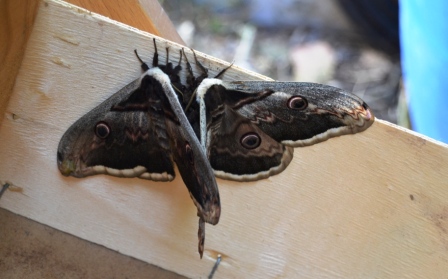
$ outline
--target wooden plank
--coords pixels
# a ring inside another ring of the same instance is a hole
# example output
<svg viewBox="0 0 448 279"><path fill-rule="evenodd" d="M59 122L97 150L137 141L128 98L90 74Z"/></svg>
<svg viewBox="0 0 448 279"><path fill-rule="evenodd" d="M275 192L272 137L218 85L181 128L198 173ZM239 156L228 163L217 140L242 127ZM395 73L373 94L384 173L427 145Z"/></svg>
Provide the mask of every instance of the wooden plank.
<svg viewBox="0 0 448 279"><path fill-rule="evenodd" d="M157 0L67 0L66 2L79 6L93 12L100 14L138 29L159 36L163 37L168 40L183 44L184 43L170 20Z"/></svg>
<svg viewBox="0 0 448 279"><path fill-rule="evenodd" d="M140 75L140 69L133 53L134 48L150 62L153 53L151 36L105 18L70 6L58 1L45 1L39 5L39 11L0 131L0 179L22 188L22 192L7 191L0 201L1 207L58 229L189 277L204 277L209 273L218 253L224 256L215 278L276 277L325 278L369 277L392 278L436 278L448 273L448 146L379 120L366 131L357 135L340 137L306 148L297 148L292 164L279 175L258 182L241 183L219 180L222 208L221 220L217 226L206 226L206 251L201 261L197 254L197 223L196 210L180 177L171 183L157 183L140 180L97 176L81 179L62 177L56 166L56 149L62 134L78 118L125 85ZM259 79L263 77L232 67L225 79ZM200 58L213 74L227 65L213 58L199 54ZM177 62L178 45L158 39L160 49L170 45L170 58Z"/></svg>
<svg viewBox="0 0 448 279"><path fill-rule="evenodd" d="M2 123L6 106L11 95L15 80L21 64L23 57L27 41L31 33L37 7L38 1L30 0L11 1L7 0L0 0L0 65L0 86L1 90L0 99L0 124Z"/></svg>

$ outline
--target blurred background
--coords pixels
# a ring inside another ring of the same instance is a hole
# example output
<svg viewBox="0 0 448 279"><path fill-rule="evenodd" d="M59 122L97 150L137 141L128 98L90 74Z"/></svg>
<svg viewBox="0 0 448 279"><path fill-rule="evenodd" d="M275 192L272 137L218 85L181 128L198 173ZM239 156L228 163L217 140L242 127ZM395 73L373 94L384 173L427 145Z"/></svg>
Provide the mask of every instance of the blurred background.
<svg viewBox="0 0 448 279"><path fill-rule="evenodd" d="M322 83L342 88L359 96L367 102L378 118L409 128L413 128L436 139L448 142L448 131L445 139L441 133L429 133L423 129L430 125L436 126L445 125L444 130L448 130L448 124L436 123L431 119L421 124L411 113L412 122L408 116L408 106L413 112L423 111L422 116L428 108L409 104L409 86L402 86L402 61L407 61L408 68L404 67L404 72L416 68L414 61L405 57L416 57L415 52L400 51L400 20L402 21L401 32L404 32L403 23L404 11L398 0L233 0L226 1L216 0L159 0L168 15L175 25L178 32L188 46L205 53L230 62L280 81L302 81ZM420 45L423 38L414 39L418 32L412 19L417 17L413 14L421 9L428 10L428 1L420 0L407 0L402 2L406 2L407 27L409 45ZM447 11L444 7L437 6L426 16L430 18L438 11L443 18ZM414 91L420 93L420 98L429 99L420 91L425 91L424 85L417 86L413 84ZM421 105L421 100L413 96L412 101ZM445 0L433 0L441 3ZM423 33L429 30L422 28ZM420 64L417 68L424 69ZM448 26L442 24L441 28Z"/></svg>

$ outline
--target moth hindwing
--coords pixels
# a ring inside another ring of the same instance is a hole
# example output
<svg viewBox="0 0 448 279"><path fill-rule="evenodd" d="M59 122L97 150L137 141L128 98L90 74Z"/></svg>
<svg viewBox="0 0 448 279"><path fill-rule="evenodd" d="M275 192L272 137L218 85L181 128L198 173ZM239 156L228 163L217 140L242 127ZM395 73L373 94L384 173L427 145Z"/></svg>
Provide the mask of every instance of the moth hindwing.
<svg viewBox="0 0 448 279"><path fill-rule="evenodd" d="M197 208L199 218L198 245L199 252L202 258L205 230L204 221L214 225L218 223L220 215L220 201L218 189L212 168L185 114L176 94L173 89L170 78L174 79L180 69L180 65L174 67L170 64L158 66L158 54L156 50L151 70L143 61L142 66L144 72L140 78L129 84L74 123L64 134L59 144L57 155L58 166L62 174L80 177L97 174L107 174L122 177L135 177L158 181L171 181L175 176L173 162L175 162L194 202Z"/></svg>

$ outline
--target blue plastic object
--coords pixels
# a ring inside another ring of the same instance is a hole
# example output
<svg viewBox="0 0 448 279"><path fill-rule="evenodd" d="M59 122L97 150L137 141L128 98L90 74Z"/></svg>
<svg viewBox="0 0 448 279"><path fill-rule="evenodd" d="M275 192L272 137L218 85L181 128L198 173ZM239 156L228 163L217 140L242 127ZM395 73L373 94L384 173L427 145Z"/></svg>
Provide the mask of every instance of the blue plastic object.
<svg viewBox="0 0 448 279"><path fill-rule="evenodd" d="M437 140L448 143L448 0L400 0L400 26L402 65L406 92L408 97L411 122L414 130Z"/></svg>

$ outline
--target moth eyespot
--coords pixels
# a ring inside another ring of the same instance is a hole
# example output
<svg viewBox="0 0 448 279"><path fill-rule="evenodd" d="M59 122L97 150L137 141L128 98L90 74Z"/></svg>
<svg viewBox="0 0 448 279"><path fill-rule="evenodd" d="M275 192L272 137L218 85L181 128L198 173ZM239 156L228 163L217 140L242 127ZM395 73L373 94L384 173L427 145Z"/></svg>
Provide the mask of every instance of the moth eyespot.
<svg viewBox="0 0 448 279"><path fill-rule="evenodd" d="M110 133L110 127L104 122L100 122L96 124L95 129L95 133L99 138L104 139L108 137Z"/></svg>
<svg viewBox="0 0 448 279"><path fill-rule="evenodd" d="M191 165L194 165L194 158L192 149L189 143L187 142L186 141L185 150L186 156L188 160Z"/></svg>
<svg viewBox="0 0 448 279"><path fill-rule="evenodd" d="M300 110L304 110L306 107L307 109L308 104L307 100L305 98L298 96L293 96L295 97L291 97L288 101L288 107L291 109Z"/></svg>
<svg viewBox="0 0 448 279"><path fill-rule="evenodd" d="M244 135L243 135L240 140L242 146L247 149L254 149L258 147L261 143L261 139L259 135L255 133L248 133Z"/></svg>

